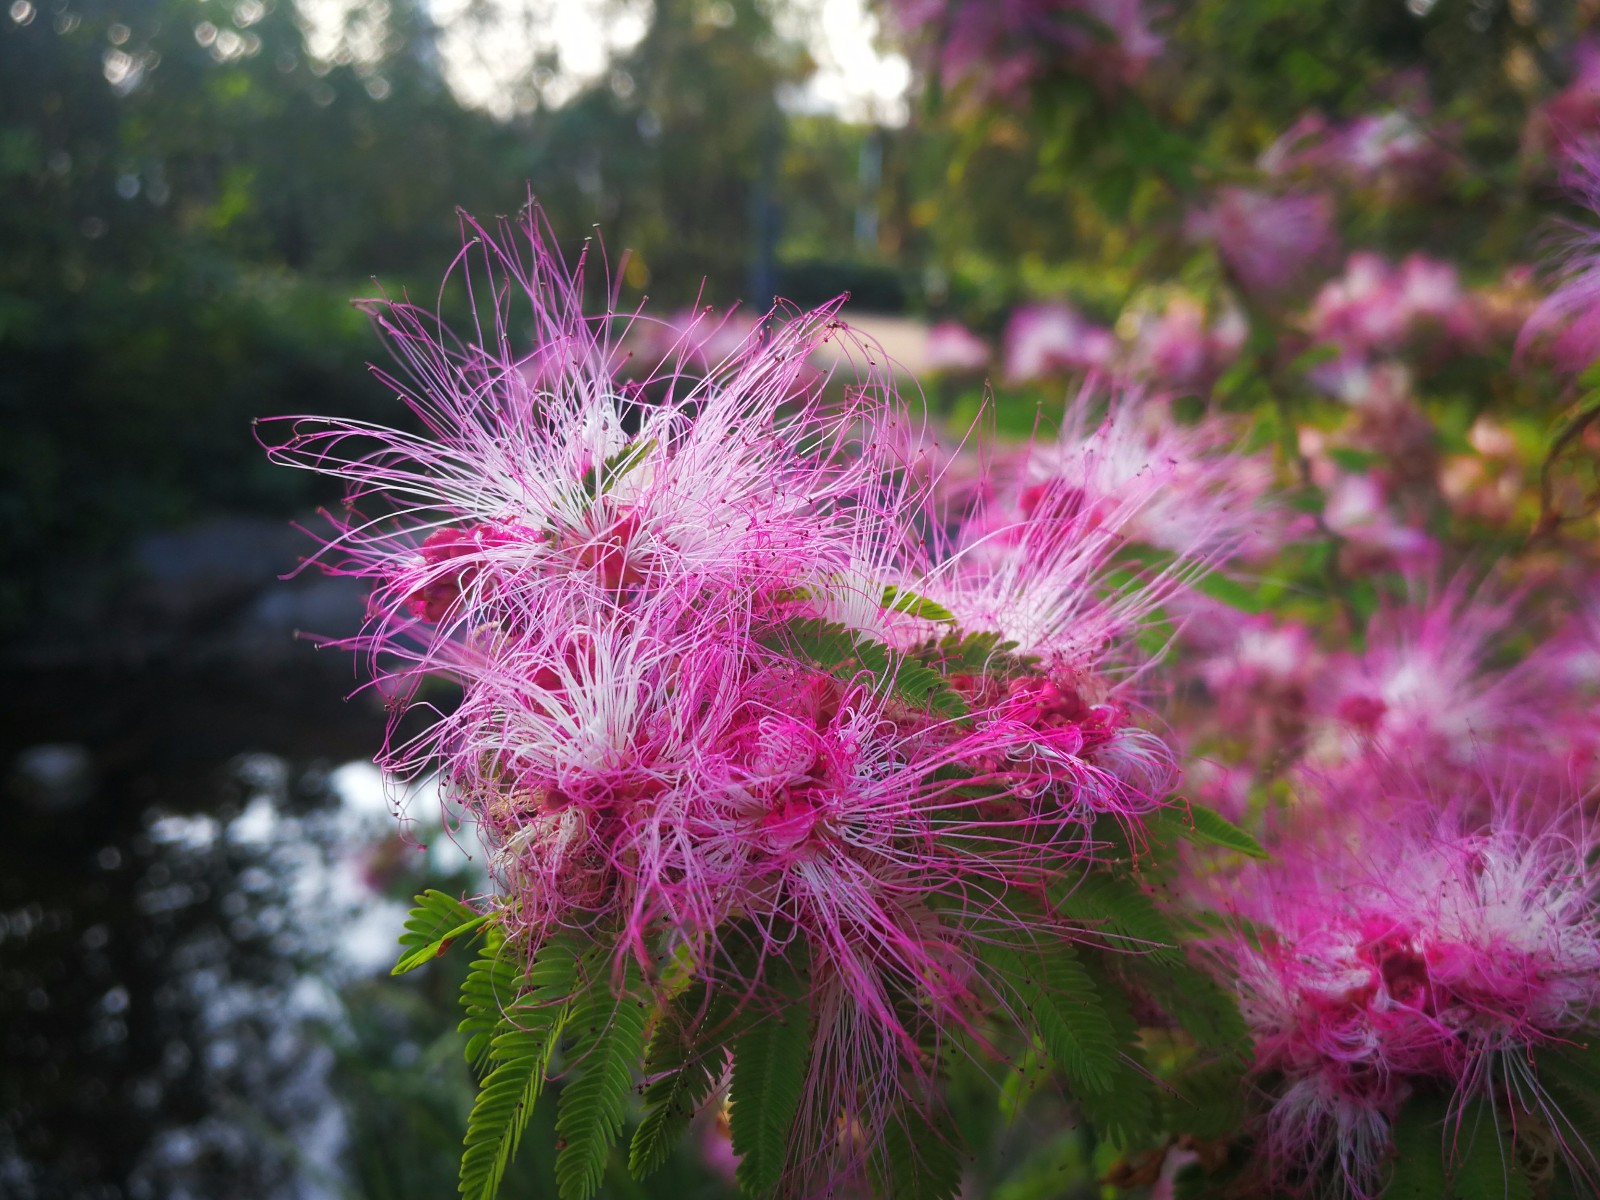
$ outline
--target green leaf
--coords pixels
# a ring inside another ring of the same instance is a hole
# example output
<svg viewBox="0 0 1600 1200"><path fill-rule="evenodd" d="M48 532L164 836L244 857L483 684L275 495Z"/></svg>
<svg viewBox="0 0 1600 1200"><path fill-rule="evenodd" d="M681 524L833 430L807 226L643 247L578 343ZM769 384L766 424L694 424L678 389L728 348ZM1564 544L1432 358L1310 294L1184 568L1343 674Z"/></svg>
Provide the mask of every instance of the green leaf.
<svg viewBox="0 0 1600 1200"><path fill-rule="evenodd" d="M581 485L586 495L592 499L605 494L621 479L643 462L657 444L654 438L624 446L624 447L603 461L599 468L591 467L583 475Z"/></svg>
<svg viewBox="0 0 1600 1200"><path fill-rule="evenodd" d="M891 1113L883 1129L877 1152L871 1156L871 1166L877 1193L887 1200L952 1200L961 1191L961 1154L959 1138L942 1109L925 1112L911 1110L901 1103Z"/></svg>
<svg viewBox="0 0 1600 1200"><path fill-rule="evenodd" d="M935 602L909 590L886 584L880 606L887 611L903 613L917 618L938 622L953 622L956 618L951 611Z"/></svg>
<svg viewBox="0 0 1600 1200"><path fill-rule="evenodd" d="M1532 1200L1533 1192L1532 1184L1517 1163L1514 1146L1502 1136L1493 1112L1487 1105L1476 1103L1465 1109L1460 1118L1457 1136L1457 1154L1450 1171L1451 1195L1455 1200Z"/></svg>
<svg viewBox="0 0 1600 1200"><path fill-rule="evenodd" d="M417 948L402 956L390 973L395 976L407 973L442 955L459 939L475 933L493 919L494 913L476 915L428 943Z"/></svg>
<svg viewBox="0 0 1600 1200"><path fill-rule="evenodd" d="M638 980L638 967L630 955L620 993L613 994L608 977L609 954L591 956L588 965L591 977L586 990L574 1001L566 1025L576 1035L567 1057L578 1075L563 1087L555 1126L560 1142L556 1164L557 1187L561 1200L588 1200L598 1192L612 1144L617 1140L626 1114L635 1069L643 1053L648 1007Z"/></svg>
<svg viewBox="0 0 1600 1200"><path fill-rule="evenodd" d="M474 910L459 900L435 889L429 889L414 897L414 905L404 923L404 930L398 940L403 952L391 974L401 974L449 947L443 945L452 931L481 917ZM411 966L404 965L422 951L433 951L422 955L421 960Z"/></svg>
<svg viewBox="0 0 1600 1200"><path fill-rule="evenodd" d="M1100 1006L1101 997L1092 979L1070 947L1061 945L1044 950L1015 950L987 943L980 948L980 956L993 972L993 980L1004 988L1017 1014L1027 1020L1054 1065L1068 1077L1074 1092L1103 1092L1114 1086L1121 1050L1110 1020Z"/></svg>
<svg viewBox="0 0 1600 1200"><path fill-rule="evenodd" d="M1441 1098L1431 1095L1421 1095L1407 1102L1394 1126L1393 1135L1396 1159L1387 1187L1383 1194L1384 1200L1433 1200L1449 1195L1444 1160L1446 1105Z"/></svg>
<svg viewBox="0 0 1600 1200"><path fill-rule="evenodd" d="M967 707L961 696L951 689L942 675L914 660L897 654L883 643L838 624L809 618L790 622L786 627L783 642L777 648L811 662L818 668L848 683L864 671L879 681L886 682L901 699L915 708L931 710L947 717L957 718L966 715Z"/></svg>
<svg viewBox="0 0 1600 1200"><path fill-rule="evenodd" d="M1198 845L1212 846L1232 850L1252 858L1265 859L1270 855L1254 837L1212 810L1195 804L1180 803L1161 810L1150 820L1158 831L1169 830L1179 837Z"/></svg>
<svg viewBox="0 0 1600 1200"><path fill-rule="evenodd" d="M659 1168L667 1160L674 1145L709 1094L714 1081L706 1060L706 1048L699 1046L686 1017L685 1004L677 1003L665 1010L654 1031L646 1056L644 1071L647 1077L654 1077L643 1093L645 1113L630 1146L629 1168L634 1177L642 1179ZM703 985L690 993L698 998L704 995Z"/></svg>
<svg viewBox="0 0 1600 1200"><path fill-rule="evenodd" d="M1136 989L1147 994L1205 1050L1222 1054L1240 1065L1250 1059L1253 1045L1249 1030L1233 994L1206 973L1187 962L1162 961L1154 962L1144 955L1123 955L1113 959Z"/></svg>
<svg viewBox="0 0 1600 1200"><path fill-rule="evenodd" d="M465 1053L467 1061L480 1073L488 1063L491 1042L503 1019L505 1011L516 999L522 983L518 962L504 951L504 941L493 927L480 953L471 966L461 988L460 1001L465 1014L457 1029L468 1035Z"/></svg>
<svg viewBox="0 0 1600 1200"><path fill-rule="evenodd" d="M1243 1100L1246 1091L1239 1063L1211 1062L1187 1068L1167 1081L1171 1090L1162 1095L1162 1124L1167 1133L1190 1134L1205 1139L1221 1139L1237 1131L1247 1117Z"/></svg>
<svg viewBox="0 0 1600 1200"><path fill-rule="evenodd" d="M1018 646L1017 642L1004 640L1001 634L994 632L977 632L967 634L951 633L936 641L931 641L917 653L920 660L948 675L1008 675L1034 661L1033 656L1023 656L1016 653Z"/></svg>
<svg viewBox="0 0 1600 1200"><path fill-rule="evenodd" d="M770 974L775 990L775 1009L753 1020L735 1041L730 1101L730 1123L734 1150L741 1156L736 1176L742 1191L753 1196L769 1195L778 1187L791 1146L791 1133L801 1096L811 1052L811 1015L800 977L794 971L780 968Z"/></svg>
<svg viewBox="0 0 1600 1200"><path fill-rule="evenodd" d="M1239 611L1249 614L1260 614L1263 610L1261 599L1252 589L1219 571L1213 571L1191 578L1190 586L1199 593Z"/></svg>
<svg viewBox="0 0 1600 1200"><path fill-rule="evenodd" d="M1132 1016L1128 999L1098 964L1086 957L1082 963L1096 989L1099 1009L1109 1022L1119 1050L1112 1085L1103 1092L1085 1091L1075 1093L1074 1097L1088 1120L1112 1142L1125 1147L1153 1133L1157 1098L1153 1079L1146 1068L1139 1047L1137 1026Z"/></svg>
<svg viewBox="0 0 1600 1200"><path fill-rule="evenodd" d="M1185 965L1186 960L1177 948L1180 939L1171 921L1156 908L1152 900L1136 882L1101 870L1085 874L1069 885L1052 889L1052 899L1058 913L1093 930L1112 950L1139 951L1149 962Z"/></svg>
<svg viewBox="0 0 1600 1200"><path fill-rule="evenodd" d="M468 1200L493 1200L541 1092L550 1058L560 1037L577 979L577 958L567 939L551 938L541 947L523 980L523 994L503 1014L485 1056L495 1065L484 1079L469 1117L460 1172L460 1193Z"/></svg>

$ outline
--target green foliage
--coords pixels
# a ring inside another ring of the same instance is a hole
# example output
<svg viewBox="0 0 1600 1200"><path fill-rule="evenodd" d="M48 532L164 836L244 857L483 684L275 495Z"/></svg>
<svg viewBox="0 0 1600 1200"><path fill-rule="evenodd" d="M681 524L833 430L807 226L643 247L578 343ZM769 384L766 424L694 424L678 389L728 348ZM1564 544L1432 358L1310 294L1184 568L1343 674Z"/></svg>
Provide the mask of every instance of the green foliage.
<svg viewBox="0 0 1600 1200"><path fill-rule="evenodd" d="M409 913L399 940L403 950L391 973L395 975L404 974L445 953L456 940L477 933L492 919L493 914L479 914L461 902L435 889L429 889L415 897L415 905Z"/></svg>
<svg viewBox="0 0 1600 1200"><path fill-rule="evenodd" d="M1141 960L1153 966L1182 968L1185 961L1179 947L1180 935L1173 923L1159 911L1144 890L1130 878L1102 870L1084 873L1079 879L1063 882L1051 888L1051 899L1058 913L1093 930L1097 938L1113 950L1140 953Z"/></svg>
<svg viewBox="0 0 1600 1200"><path fill-rule="evenodd" d="M520 1141L545 1081L547 1068L566 1024L580 979L578 955L566 938L552 938L540 947L522 983L522 995L505 1010L486 1055L491 1066L482 1083L469 1118L461 1164L459 1189L465 1200L493 1200Z"/></svg>
<svg viewBox="0 0 1600 1200"><path fill-rule="evenodd" d="M1526 1174L1520 1169L1511 1138L1502 1133L1496 1115L1489 1106L1480 1102L1467 1106L1460 1115L1458 1124L1452 1123L1451 1132L1455 1134L1457 1150L1449 1172L1451 1200L1533 1200L1533 1187Z"/></svg>
<svg viewBox="0 0 1600 1200"><path fill-rule="evenodd" d="M1017 654L1017 643L1004 640L1001 634L990 632L963 633L953 632L918 649L914 654L919 660L949 675L983 675L1008 676L1035 662L1033 658Z"/></svg>
<svg viewBox="0 0 1600 1200"><path fill-rule="evenodd" d="M594 499L609 492L619 481L642 463L656 446L656 440L652 438L630 443L607 458L597 467L592 465L584 474L581 481L582 490L587 497Z"/></svg>
<svg viewBox="0 0 1600 1200"><path fill-rule="evenodd" d="M588 1200L599 1190L610 1149L620 1134L632 1086L633 1072L642 1055L649 1008L640 984L637 965L630 955L620 988L614 993L608 975L609 953L598 953L587 957L588 976L581 994L573 1000L567 1026L576 1034L566 1054L569 1067L579 1073L561 1092L556 1128L562 1143L555 1166L561 1200Z"/></svg>
<svg viewBox="0 0 1600 1200"><path fill-rule="evenodd" d="M922 619L938 622L953 622L956 618L947 608L912 591L891 584L885 586L880 607L891 612L903 613Z"/></svg>
<svg viewBox="0 0 1600 1200"><path fill-rule="evenodd" d="M953 718L964 716L968 708L961 696L949 687L943 676L911 658L899 654L876 640L838 624L814 619L790 621L782 636L786 650L846 682L855 680L864 672L878 682L886 684L907 704Z"/></svg>
<svg viewBox="0 0 1600 1200"><path fill-rule="evenodd" d="M1161 809L1147 823L1158 834L1169 832L1195 844L1231 850L1251 858L1264 859L1269 857L1267 852L1253 836L1212 810L1196 804L1184 802Z"/></svg>
<svg viewBox="0 0 1600 1200"><path fill-rule="evenodd" d="M1079 1092L1074 1097L1088 1119L1112 1143L1128 1146L1153 1133L1157 1097L1156 1088L1139 1049L1138 1028L1125 997L1112 978L1094 961L1086 959L1082 965L1093 982L1098 1001L1120 1049L1117 1074L1111 1086L1102 1092Z"/></svg>
<svg viewBox="0 0 1600 1200"><path fill-rule="evenodd" d="M941 1110L936 1109L930 1122L927 1116L899 1106L886 1123L880 1144L870 1158L869 1166L877 1194L888 1200L953 1200L961 1190L962 1174L958 1136Z"/></svg>
<svg viewBox="0 0 1600 1200"><path fill-rule="evenodd" d="M695 1036L690 1009L681 999L660 1013L645 1056L644 1073L653 1080L643 1092L645 1114L630 1144L629 1169L636 1178L644 1178L662 1166L695 1112L709 1094L713 1081L711 1068L719 1063ZM702 987L690 989L697 1008L706 991Z"/></svg>
<svg viewBox="0 0 1600 1200"><path fill-rule="evenodd" d="M985 963L993 970L993 982L1003 990L1019 1018L1030 1024L1051 1060L1067 1077L1075 1094L1106 1092L1119 1082L1119 1059L1124 1047L1119 1044L1092 978L1071 949L1066 944L1038 950L1014 950L997 945L985 945L979 950Z"/></svg>
<svg viewBox="0 0 1600 1200"><path fill-rule="evenodd" d="M474 935L495 918L492 914L477 914L425 945L419 947L402 956L391 971L393 975L405 974L445 954L457 940Z"/></svg>
<svg viewBox="0 0 1600 1200"><path fill-rule="evenodd" d="M1223 1138L1237 1132L1245 1118L1245 1083L1240 1062L1214 1061L1188 1067L1166 1080L1167 1087L1161 1094L1161 1122L1164 1129L1174 1134L1190 1134L1203 1139Z"/></svg>
<svg viewBox="0 0 1600 1200"><path fill-rule="evenodd" d="M523 979L516 957L507 952L504 940L492 929L461 986L460 1001L465 1013L457 1029L468 1036L463 1052L469 1064L480 1074L490 1061L490 1052L494 1035L501 1027L506 1009L517 997Z"/></svg>
<svg viewBox="0 0 1600 1200"><path fill-rule="evenodd" d="M791 1135L811 1054L811 1016L801 975L776 963L770 973L773 1010L754 1015L734 1044L730 1121L734 1150L741 1156L737 1178L742 1190L751 1197L769 1195L778 1187L792 1148Z"/></svg>

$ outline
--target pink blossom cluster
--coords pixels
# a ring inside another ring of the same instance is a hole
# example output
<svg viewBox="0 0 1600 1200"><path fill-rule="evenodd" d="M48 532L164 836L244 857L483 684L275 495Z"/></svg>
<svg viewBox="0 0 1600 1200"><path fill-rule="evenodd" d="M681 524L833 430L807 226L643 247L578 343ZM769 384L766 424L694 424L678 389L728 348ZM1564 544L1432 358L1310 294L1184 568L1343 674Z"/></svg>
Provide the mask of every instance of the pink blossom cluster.
<svg viewBox="0 0 1600 1200"><path fill-rule="evenodd" d="M1381 1195L1390 1157L1392 1129L1403 1104L1421 1091L1445 1092L1459 1115L1474 1099L1524 1108L1546 1123L1584 1174L1591 1165L1575 1131L1542 1091L1534 1051L1585 1036L1600 1009L1600 915L1590 857L1593 833L1578 819L1533 821L1518 809L1521 798L1481 783L1442 802L1426 782L1391 769L1306 786L1319 817L1276 844L1274 861L1236 881L1229 902L1250 931L1219 949L1255 1037L1257 1075L1274 1097L1266 1119L1264 1165L1284 1189L1368 1198Z"/></svg>
<svg viewBox="0 0 1600 1200"><path fill-rule="evenodd" d="M1071 306L1060 301L1021 305L1012 312L1004 333L1004 375L1009 382L1032 382L1080 373L1144 384L1158 390L1203 391L1238 357L1249 331L1242 313L1231 305L1211 314L1197 298L1180 292L1158 306L1129 307L1117 324L1127 335L1121 339L1111 328L1091 321Z"/></svg>
<svg viewBox="0 0 1600 1200"><path fill-rule="evenodd" d="M489 233L473 225L457 276L476 301L477 323L452 333L432 314L400 301L370 306L405 371L382 377L412 410L421 433L332 419L294 418L273 457L346 480L349 499L318 558L325 568L371 581L369 626L357 640L398 713L382 765L402 780L438 772L488 845L506 927L530 950L556 929L577 930L654 975L668 959L757 997L764 963L804 945L817 1031L804 1111L827 1161L796 1167L831 1173L862 1144L836 1138L839 1113L867 1132L882 1127L901 1087L912 1107L926 1103L924 1038L967 1023L989 988L974 956L982 940L1093 937L1014 902L1094 860L1089 824L1104 815L1132 825L1166 800L1175 769L1168 746L1139 720L1133 635L1152 612L1252 536L1260 486L1240 477L1210 433L1176 427L1137 399L1076 398L1059 432L1009 456L938 448L830 305L806 314L779 310L718 359L699 324L687 323L653 372L627 364L628 315L583 313L583 260L569 270L537 222ZM812 366L824 343L845 350L863 369L849 377ZM416 694L425 677L458 683L460 703L443 709Z"/></svg>
<svg viewBox="0 0 1600 1200"><path fill-rule="evenodd" d="M1313 178L1336 181L1352 187L1372 188L1385 203L1424 197L1436 191L1459 165L1459 157L1449 131L1432 126L1424 113L1399 107L1358 116L1345 122L1333 122L1318 113L1308 113L1297 121L1264 152L1258 165L1273 176Z"/></svg>
<svg viewBox="0 0 1600 1200"><path fill-rule="evenodd" d="M891 8L902 31L922 48L946 87L966 89L982 100L1017 100L1033 82L1054 71L1065 70L1085 76L1107 90L1136 82L1163 49L1163 40L1154 32L1143 0L892 0Z"/></svg>
<svg viewBox="0 0 1600 1200"><path fill-rule="evenodd" d="M1575 223L1568 226L1567 247L1559 285L1530 315L1517 343L1519 351L1535 350L1559 371L1579 373L1600 358L1600 229ZM1573 199L1592 216L1600 213L1600 127L1593 127L1587 140L1571 146L1571 157L1564 179Z"/></svg>
<svg viewBox="0 0 1600 1200"><path fill-rule="evenodd" d="M1599 842L1583 801L1597 784L1595 658L1600 642L1591 600L1532 649L1513 647L1534 616L1527 592L1459 580L1440 588L1413 582L1407 595L1383 602L1358 647L1331 644L1295 619L1236 613L1213 603L1194 606L1195 651L1188 666L1203 690L1182 714L1189 794L1242 822L1264 821L1272 860L1194 882L1238 919L1238 931L1214 944L1221 973L1237 990L1255 1041L1254 1073L1267 1098L1260 1163L1281 1190L1366 1198L1381 1195L1391 1157L1393 1127L1405 1102L1424 1092L1452 1097L1457 1113L1476 1100L1530 1115L1558 1140L1580 1174L1593 1168L1581 1138L1540 1087L1535 1052L1588 1036L1600 1012L1600 925L1592 863Z"/></svg>
<svg viewBox="0 0 1600 1200"><path fill-rule="evenodd" d="M1530 113L1523 135L1525 149L1530 153L1547 156L1564 168L1570 166L1583 155L1585 144L1593 138L1600 127L1600 39L1585 36L1572 47L1570 76L1565 86Z"/></svg>
<svg viewBox="0 0 1600 1200"><path fill-rule="evenodd" d="M1302 283L1335 252L1338 243L1333 196L1321 190L1293 190L1277 192L1228 184L1217 189L1210 204L1190 215L1187 229L1194 239L1212 242L1241 289L1259 299L1277 297Z"/></svg>

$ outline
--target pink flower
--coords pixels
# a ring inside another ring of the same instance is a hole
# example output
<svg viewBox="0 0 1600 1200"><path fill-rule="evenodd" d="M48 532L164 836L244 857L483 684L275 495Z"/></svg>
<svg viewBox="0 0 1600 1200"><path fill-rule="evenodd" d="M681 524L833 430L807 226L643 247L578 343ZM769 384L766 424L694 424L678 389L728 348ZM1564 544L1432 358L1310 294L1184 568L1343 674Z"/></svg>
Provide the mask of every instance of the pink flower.
<svg viewBox="0 0 1600 1200"><path fill-rule="evenodd" d="M1208 324L1204 307L1190 296L1177 296L1159 315L1141 314L1131 353L1133 370L1157 384L1190 389L1204 389L1238 356L1248 334L1248 323L1236 308L1227 308Z"/></svg>
<svg viewBox="0 0 1600 1200"><path fill-rule="evenodd" d="M1005 374L1013 382L1028 382L1070 371L1099 369L1108 365L1116 350L1115 338L1109 329L1093 324L1066 304L1050 303L1019 307L1012 314L1005 331Z"/></svg>
<svg viewBox="0 0 1600 1200"><path fill-rule="evenodd" d="M1430 1084L1454 1092L1457 1108L1476 1096L1527 1106L1539 1085L1529 1060L1532 1049L1592 1030L1600 1003L1600 940L1589 831L1571 824L1532 828L1513 814L1517 798L1502 793L1475 817L1468 808L1444 806L1401 772L1359 786L1323 784L1315 809L1330 820L1275 844L1273 861L1250 869L1231 884L1231 907L1254 931L1220 946L1222 960L1234 975L1256 1046L1256 1070L1272 1089L1264 1162L1284 1188L1374 1198L1381 1190L1393 1122L1414 1088Z"/></svg>
<svg viewBox="0 0 1600 1200"><path fill-rule="evenodd" d="M1517 341L1519 356L1538 345L1558 370L1576 374L1600 357L1600 230L1575 224L1568 226L1566 257L1559 287L1530 315ZM1600 140L1591 139L1573 146L1566 184L1574 199L1592 214L1600 215Z"/></svg>
<svg viewBox="0 0 1600 1200"><path fill-rule="evenodd" d="M1523 137L1526 148L1553 156L1564 169L1575 165L1586 171L1582 164L1590 158L1584 144L1592 139L1600 122L1600 39L1582 38L1572 48L1573 73L1568 85L1530 114Z"/></svg>
<svg viewBox="0 0 1600 1200"><path fill-rule="evenodd" d="M1265 296L1287 291L1303 279L1306 273L1336 248L1332 197L1320 192L1287 193L1279 195L1232 185L1220 188L1210 209L1195 213L1188 224L1192 236L1214 241L1228 266L1247 290Z"/></svg>
<svg viewBox="0 0 1600 1200"><path fill-rule="evenodd" d="M984 370L990 360L990 347L986 341L956 321L945 320L934 323L928 330L925 357L928 369L935 372L972 372Z"/></svg>
<svg viewBox="0 0 1600 1200"><path fill-rule="evenodd" d="M350 498L318 557L326 569L371 580L370 619L359 639L397 713L382 763L401 780L438 772L483 839L513 945L534 949L556 929L574 930L647 970L680 950L709 983L758 1004L773 960L803 956L818 1026L804 1116L817 1157L798 1164L796 1179L826 1181L859 1165L860 1145L834 1136L841 1120L870 1146L896 1109L930 1103L923 1039L996 1001L975 959L975 938L1076 939L1093 933L1011 904L1094 857L1089 826L1105 814L1131 825L1165 800L1174 773L1167 745L1139 725L1131 698L1105 672L1117 638L1157 601L1124 584L1114 597L1096 587L1123 543L1117 529L1176 475L1162 460L1091 516L1055 485L1025 506L1020 474L998 489L981 468L949 497L939 493L947 467L881 373L834 386L812 362L823 343L851 342L835 362L876 361L837 318L838 301L807 314L776 310L764 335L743 338L718 359L691 321L650 371L628 370L619 338L641 318L584 314L582 270L557 258L537 218L493 237L474 225L457 269L478 304L475 323L457 335L411 304L381 302L372 309L408 374L388 381L412 409L427 435L335 419L292 418L274 459L343 478ZM1019 625L1035 657L989 648L986 662L945 663L947 638L1008 632ZM1203 570L1222 545L1209 527L1152 584L1156 597ZM460 702L444 712L415 699L428 675L458 683ZM988 537L977 511L994 501L1014 520ZM1222 492L1221 475L1201 473L1192 493ZM934 675L939 688L917 692L901 676Z"/></svg>
<svg viewBox="0 0 1600 1200"><path fill-rule="evenodd" d="M898 24L938 70L946 88L971 90L980 100L1017 100L1032 84L1053 71L1066 70L1084 75L1108 89L1136 82L1163 48L1163 40L1152 31L1141 0L936 0L895 0L891 6Z"/></svg>
<svg viewBox="0 0 1600 1200"><path fill-rule="evenodd" d="M1332 177L1353 186L1374 188L1392 201L1434 193L1460 162L1449 131L1428 126L1424 113L1411 109L1397 108L1361 115L1340 126L1313 112L1301 117L1261 157L1260 168L1276 176L1304 175L1316 178Z"/></svg>
<svg viewBox="0 0 1600 1200"><path fill-rule="evenodd" d="M1363 652L1345 654L1332 663L1314 700L1321 717L1318 754L1324 762L1366 762L1373 754L1435 763L1441 771L1483 763L1496 767L1539 759L1550 749L1556 699L1543 684L1537 661L1498 669L1492 664L1501 642L1514 627L1518 598L1497 596L1492 589L1474 589L1463 578L1430 595L1418 587L1410 603L1387 603L1370 622Z"/></svg>
<svg viewBox="0 0 1600 1200"><path fill-rule="evenodd" d="M1350 256L1345 275L1324 285L1317 295L1309 317L1311 331L1318 340L1338 345L1348 357L1397 350L1421 331L1429 328L1447 335L1459 343L1471 344L1479 338L1479 322L1475 302L1462 289L1453 265L1412 254L1396 269L1374 253L1358 252Z"/></svg>

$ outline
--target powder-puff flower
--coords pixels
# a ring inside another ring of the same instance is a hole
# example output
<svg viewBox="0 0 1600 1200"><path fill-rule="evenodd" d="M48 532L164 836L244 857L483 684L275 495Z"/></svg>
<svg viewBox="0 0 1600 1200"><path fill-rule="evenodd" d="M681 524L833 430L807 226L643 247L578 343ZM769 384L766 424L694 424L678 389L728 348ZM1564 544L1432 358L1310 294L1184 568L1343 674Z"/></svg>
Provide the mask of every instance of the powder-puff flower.
<svg viewBox="0 0 1600 1200"><path fill-rule="evenodd" d="M1153 32L1141 0L935 0L894 0L891 6L897 25L929 55L947 87L969 89L981 100L1016 99L1036 80L1054 70L1069 70L1088 77L1107 89L1135 82L1163 48L1163 40Z"/></svg>
<svg viewBox="0 0 1600 1200"><path fill-rule="evenodd" d="M1385 199L1398 200L1432 194L1460 163L1449 130L1430 125L1421 112L1399 108L1360 115L1340 125L1312 112L1299 119L1263 153L1258 163L1261 169L1277 176L1305 175L1337 178L1351 185L1374 188Z"/></svg>
<svg viewBox="0 0 1600 1200"><path fill-rule="evenodd" d="M816 1023L802 1179L829 1179L854 1166L894 1113L927 1105L923 1044L988 1003L970 927L1033 941L1091 936L1011 905L1094 854L1089 825L1106 814L1131 825L1166 798L1171 755L1104 674L1108 645L1155 602L1128 588L1101 600L1088 591L1127 538L1119 529L1174 476L1170 462L1126 483L1123 501L1087 511L1058 486L1024 508L1020 474L1008 483L1010 565L967 576L981 549L942 519L931 495L947 467L881 374L835 386L813 362L822 343L850 338L831 304L809 314L774 313L773 327L711 364L691 323L658 368L620 380L622 316L583 314L582 262L568 271L534 223L493 238L472 226L463 275L478 321L462 338L408 303L373 307L409 377L392 381L430 436L341 421L294 420L275 458L346 479L351 500L320 557L326 567L372 580L369 623L360 638L398 711L383 763L402 779L438 771L478 824L503 901L496 915L515 945L534 952L555 929L575 930L651 975L665 954L751 1004L765 1000L765 963L803 959ZM1027 625L1021 606L1038 609L1018 653L994 645L938 676L942 692L903 690L899 673L937 673L947 644ZM462 698L420 731L398 718L427 674L455 680ZM1221 552L1210 538L1154 577L1159 597ZM972 494L985 504L995 492L980 477ZM1046 570L1027 565L1035 541Z"/></svg>
<svg viewBox="0 0 1600 1200"><path fill-rule="evenodd" d="M929 370L936 372L970 372L981 371L988 365L991 355L989 344L985 340L957 321L943 320L934 323L928 330L924 352L924 359Z"/></svg>
<svg viewBox="0 0 1600 1200"><path fill-rule="evenodd" d="M1559 287L1529 316L1516 345L1520 356L1536 345L1559 370L1577 373L1600 357L1600 230L1575 224L1568 226L1567 256ZM1573 148L1571 163L1565 181L1574 199L1590 213L1600 215L1600 141L1591 138Z"/></svg>
<svg viewBox="0 0 1600 1200"><path fill-rule="evenodd" d="M1370 622L1364 650L1336 657L1312 701L1318 711L1317 756L1329 764L1371 754L1433 762L1441 769L1508 765L1541 756L1548 747L1554 699L1542 685L1543 673L1535 660L1500 668L1494 660L1508 629L1513 629L1518 600L1472 589L1465 580L1458 580L1430 595L1421 590L1409 603L1387 602Z"/></svg>
<svg viewBox="0 0 1600 1200"><path fill-rule="evenodd" d="M1600 933L1588 834L1569 826L1529 827L1504 793L1489 804L1487 818L1439 803L1431 793L1397 773L1354 786L1325 784L1318 810L1330 817L1323 830L1279 840L1272 862L1251 868L1232 882L1230 905L1251 931L1220 946L1256 1042L1255 1070L1272 1101L1266 1119L1264 1165L1284 1188L1321 1194L1374 1197L1381 1191L1393 1123L1416 1088L1431 1087L1453 1094L1457 1109L1480 1097L1546 1123L1583 1171L1589 1162L1566 1120L1545 1101L1531 1058L1536 1048L1582 1036L1600 1016Z"/></svg>
<svg viewBox="0 0 1600 1200"><path fill-rule="evenodd" d="M1022 306L1015 310L1008 321L1004 337L1005 375L1014 382L1035 381L1065 372L1101 369L1109 364L1116 351L1115 337L1109 329L1092 323L1066 304L1047 303Z"/></svg>
<svg viewBox="0 0 1600 1200"><path fill-rule="evenodd" d="M1477 308L1462 288L1454 266L1419 255L1408 256L1397 268L1369 251L1350 255L1345 275L1324 285L1316 297L1308 319L1313 335L1320 341L1334 343L1347 355L1397 350L1420 329L1430 326L1447 334L1457 343L1470 344L1478 339Z"/></svg>
<svg viewBox="0 0 1600 1200"><path fill-rule="evenodd" d="M1134 316L1136 323L1130 354L1132 369L1157 385L1199 390L1208 386L1238 355L1248 335L1248 324L1237 308L1228 307L1208 322L1204 306L1192 297L1180 295L1172 299L1159 314L1147 313Z"/></svg>
<svg viewBox="0 0 1600 1200"><path fill-rule="evenodd" d="M1332 198L1320 191L1278 194L1232 185L1218 189L1215 201L1208 209L1194 213L1189 223L1190 236L1212 241L1245 289L1262 296L1278 295L1299 283L1311 268L1324 260L1337 247Z"/></svg>
<svg viewBox="0 0 1600 1200"><path fill-rule="evenodd" d="M1531 151L1552 156L1564 168L1587 157L1585 142L1593 137L1600 120L1600 40L1590 37L1578 40L1572 47L1572 74L1567 85L1531 113L1524 131L1524 147Z"/></svg>

